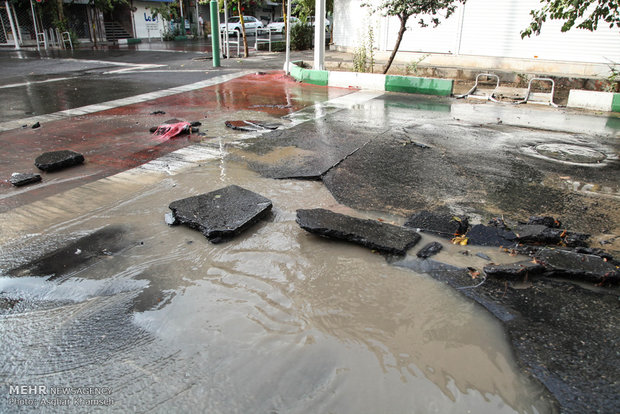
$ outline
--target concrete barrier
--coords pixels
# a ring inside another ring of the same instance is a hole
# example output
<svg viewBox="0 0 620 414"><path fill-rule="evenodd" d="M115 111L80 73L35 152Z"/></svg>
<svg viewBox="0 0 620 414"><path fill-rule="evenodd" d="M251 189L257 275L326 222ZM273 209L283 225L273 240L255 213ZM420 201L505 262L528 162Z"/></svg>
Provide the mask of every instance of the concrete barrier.
<svg viewBox="0 0 620 414"><path fill-rule="evenodd" d="M365 89L374 90L385 90L386 75L365 73L331 71L333 72L329 72L328 86Z"/></svg>
<svg viewBox="0 0 620 414"><path fill-rule="evenodd" d="M612 112L620 112L620 93L591 91L585 90L570 90L567 107L579 108L593 110Z"/></svg>
<svg viewBox="0 0 620 414"><path fill-rule="evenodd" d="M118 44L121 45L134 44L141 43L141 39L137 38L128 38L124 39L118 39Z"/></svg>
<svg viewBox="0 0 620 414"><path fill-rule="evenodd" d="M313 70L304 68L298 65L302 62L292 62L289 67L291 76L297 80L302 82L307 83L323 86L328 86L328 71Z"/></svg>
<svg viewBox="0 0 620 414"><path fill-rule="evenodd" d="M424 78L405 76L396 76L377 74L350 72L328 71L323 71L308 69L301 67L302 62L291 62L289 67L291 76L299 81L319 85L325 85L337 87L367 89L385 91L391 91L421 94L444 96L450 96L453 88L453 80L442 79Z"/></svg>
<svg viewBox="0 0 620 414"><path fill-rule="evenodd" d="M388 91L421 94L444 96L449 96L452 94L453 84L453 80L443 79L424 78L404 76L397 76L387 75L385 82L385 90Z"/></svg>

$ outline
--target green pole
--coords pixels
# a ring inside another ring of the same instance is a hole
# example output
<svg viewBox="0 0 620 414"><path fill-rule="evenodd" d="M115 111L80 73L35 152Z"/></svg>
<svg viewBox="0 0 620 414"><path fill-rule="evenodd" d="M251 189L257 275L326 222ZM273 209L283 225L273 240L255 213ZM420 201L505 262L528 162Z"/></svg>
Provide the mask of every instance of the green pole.
<svg viewBox="0 0 620 414"><path fill-rule="evenodd" d="M217 0L211 0L210 5L211 34L212 38L212 49L213 67L220 67L220 52L219 37L218 12L218 4Z"/></svg>

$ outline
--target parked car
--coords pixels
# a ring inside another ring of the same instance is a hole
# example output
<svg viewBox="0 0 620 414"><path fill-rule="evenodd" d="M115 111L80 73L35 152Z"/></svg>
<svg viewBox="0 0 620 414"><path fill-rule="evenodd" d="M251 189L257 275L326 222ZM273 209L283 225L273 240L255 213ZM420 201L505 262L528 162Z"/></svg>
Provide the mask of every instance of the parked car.
<svg viewBox="0 0 620 414"><path fill-rule="evenodd" d="M228 30L228 34L234 34L238 36L242 35L242 30L239 16L233 16L228 19L228 23L222 23L220 26L220 31ZM260 20L255 17L251 16L243 16L246 34L256 34L258 29L263 29L263 24Z"/></svg>
<svg viewBox="0 0 620 414"><path fill-rule="evenodd" d="M331 23L330 22L326 17L325 20L325 30L329 32L330 30ZM313 27L315 26L314 17L315 16L310 16L308 17L308 21Z"/></svg>
<svg viewBox="0 0 620 414"><path fill-rule="evenodd" d="M285 23L284 19L283 17L279 17L274 20L274 21L270 23L266 26L270 31L280 33L284 33ZM301 22L297 17L291 16L290 18L291 26L293 26L300 23Z"/></svg>

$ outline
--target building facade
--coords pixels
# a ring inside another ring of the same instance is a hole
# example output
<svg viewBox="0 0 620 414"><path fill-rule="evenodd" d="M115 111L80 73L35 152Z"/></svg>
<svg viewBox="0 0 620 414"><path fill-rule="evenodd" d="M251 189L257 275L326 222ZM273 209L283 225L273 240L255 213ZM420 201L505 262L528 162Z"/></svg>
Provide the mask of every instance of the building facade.
<svg viewBox="0 0 620 414"><path fill-rule="evenodd" d="M555 62L573 62L599 64L620 64L620 29L610 29L604 21L595 32L574 28L563 34L560 29L562 23L558 21L548 21L544 24L540 35L522 39L520 34L531 22L530 11L540 7L540 0L467 0L466 4L459 6L455 13L435 28L431 26L423 28L418 25L415 17L411 18L398 52L415 52L465 57L483 57L485 61L516 59L537 61L542 72L547 63L552 66ZM388 52L394 48L400 23L398 17L388 17L370 13L370 8L362 7L360 0L335 0L333 21L333 42L336 49L352 51L368 39L368 32L372 27L375 50ZM369 0L377 6L381 0Z"/></svg>

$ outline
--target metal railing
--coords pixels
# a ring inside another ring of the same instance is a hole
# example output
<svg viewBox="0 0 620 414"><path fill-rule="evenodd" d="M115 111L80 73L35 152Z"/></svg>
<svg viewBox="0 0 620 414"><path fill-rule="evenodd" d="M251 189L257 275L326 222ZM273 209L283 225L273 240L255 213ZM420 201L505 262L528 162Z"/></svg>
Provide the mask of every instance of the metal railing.
<svg viewBox="0 0 620 414"><path fill-rule="evenodd" d="M254 47L252 48L257 51L258 51L259 44L268 44L268 49L271 53L272 49L272 35L273 31L269 29L265 28L257 28L255 31ZM240 50L242 42L242 35L231 35L229 30L228 41L228 49L230 49L230 46L236 46L237 50L237 56L240 56ZM220 39L224 55L229 56L230 50L227 50L226 42L225 37L225 33L226 29L220 29Z"/></svg>
<svg viewBox="0 0 620 414"><path fill-rule="evenodd" d="M257 28L256 31L255 40L255 44L254 49L258 51L258 45L261 43L268 43L268 49L270 53L272 50L272 30L271 30L267 28ZM260 37L260 35L266 33L267 33L267 37L263 38Z"/></svg>

